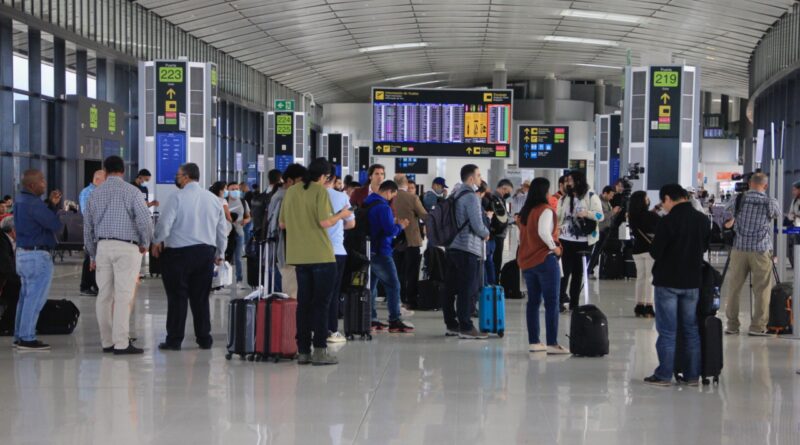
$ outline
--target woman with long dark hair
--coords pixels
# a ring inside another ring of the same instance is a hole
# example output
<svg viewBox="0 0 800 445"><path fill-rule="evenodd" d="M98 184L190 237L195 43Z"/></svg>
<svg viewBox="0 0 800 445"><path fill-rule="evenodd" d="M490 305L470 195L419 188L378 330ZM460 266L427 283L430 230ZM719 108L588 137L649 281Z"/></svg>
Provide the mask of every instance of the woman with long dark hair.
<svg viewBox="0 0 800 445"><path fill-rule="evenodd" d="M655 317L654 306L654 289L652 283L652 270L654 261L650 254L650 249L660 217L649 209L650 201L645 191L637 191L632 194L629 201L628 220L634 237L633 256L637 273L635 292L636 296L636 305L634 310L636 317L644 317L651 318Z"/></svg>
<svg viewBox="0 0 800 445"><path fill-rule="evenodd" d="M598 196L590 190L584 173L576 170L569 173L565 182L565 195L559 200L557 214L560 225L560 240L563 250L562 264L563 268L563 277L561 281L561 304L568 303L569 310L574 310L579 304L580 293L583 277L582 258L599 239L598 223L603 220L602 204Z"/></svg>
<svg viewBox="0 0 800 445"><path fill-rule="evenodd" d="M325 180L332 172L332 165L324 158L317 158L311 162L302 180L303 184L290 187L287 191L279 213L279 227L286 230L286 263L295 266L297 282L297 324L298 364L330 365L338 362L337 358L327 353L328 321L328 312L330 299L333 294L332 286L337 270L333 246L326 230L338 222L351 216L352 212L346 207L334 214L328 193L323 184ZM312 354L312 331L314 349Z"/></svg>
<svg viewBox="0 0 800 445"><path fill-rule="evenodd" d="M558 257L563 253L558 243L558 220L555 212L550 205L550 182L545 178L535 178L532 182L525 202L517 217L517 223L520 229L520 245L517 255L517 261L526 283L528 291L528 299L526 312L529 347L529 352L546 352L550 354L569 354L569 350L559 345L557 339L559 315L559 302L560 270ZM540 323L539 308L543 300L545 308L546 346L540 340Z"/></svg>

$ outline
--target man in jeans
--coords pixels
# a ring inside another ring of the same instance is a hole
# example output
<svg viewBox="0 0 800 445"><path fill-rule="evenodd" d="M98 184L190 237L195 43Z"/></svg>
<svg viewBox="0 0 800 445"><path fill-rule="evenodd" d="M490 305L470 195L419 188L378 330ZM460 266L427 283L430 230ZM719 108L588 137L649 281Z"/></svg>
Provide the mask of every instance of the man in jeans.
<svg viewBox="0 0 800 445"><path fill-rule="evenodd" d="M16 314L14 337L14 344L18 351L32 350L37 351L49 350L50 346L36 339L36 327L39 315L49 293L53 269L53 263L51 253L56 244L56 233L62 230L62 225L55 212L49 208L40 198L45 193L47 185L42 172L37 170L26 170L23 175L21 192L17 194L14 205L13 218L17 236L16 261L17 273L20 277L22 284ZM61 199L61 192L52 191L48 200L54 207Z"/></svg>
<svg viewBox="0 0 800 445"><path fill-rule="evenodd" d="M777 200L766 195L768 179L764 173L755 173L749 180L750 190L728 202L727 211L734 217L725 223L726 228L733 225L735 232L734 244L731 250L728 268L722 294L726 303L727 326L725 330L725 334L734 335L739 334L739 300L742 287L749 273L752 280L754 295L754 304L748 333L752 336L768 336L766 326L768 321L770 297L772 286L772 254L773 220L781 216L781 210Z"/></svg>
<svg viewBox="0 0 800 445"><path fill-rule="evenodd" d="M450 198L455 200L456 222L460 230L453 241L447 249L448 268L446 282L447 291L443 307L443 315L447 329L446 336L458 336L463 339L487 339L488 335L477 330L472 322L471 317L479 291L481 270L481 258L484 248L484 242L489 239L490 232L483 220L481 201L476 193L481 183L481 176L478 166L471 164L463 166L460 173L462 184L454 188Z"/></svg>
<svg viewBox="0 0 800 445"><path fill-rule="evenodd" d="M368 209L369 228L371 243L371 261L372 327L378 330L388 327L378 320L377 311L375 305L378 281L382 283L386 291L389 314L388 332L399 333L413 332L414 327L401 319L400 304L400 283L393 255L392 242L409 224L409 220L402 219L395 223L395 217L389 203L398 195L398 184L388 179L380 185L377 193L370 194L364 202L364 208Z"/></svg>
<svg viewBox="0 0 800 445"><path fill-rule="evenodd" d="M703 254L708 248L710 230L707 217L693 208L686 191L679 184L669 184L661 188L660 195L663 208L668 214L659 222L651 248L651 255L655 261L653 268L653 283L655 287L656 327L658 334L656 345L659 363L653 375L644 379L645 384L660 386L670 386L673 375L678 331L683 333L687 366L684 376L689 386L697 386L700 370L701 348L696 311L702 279Z"/></svg>

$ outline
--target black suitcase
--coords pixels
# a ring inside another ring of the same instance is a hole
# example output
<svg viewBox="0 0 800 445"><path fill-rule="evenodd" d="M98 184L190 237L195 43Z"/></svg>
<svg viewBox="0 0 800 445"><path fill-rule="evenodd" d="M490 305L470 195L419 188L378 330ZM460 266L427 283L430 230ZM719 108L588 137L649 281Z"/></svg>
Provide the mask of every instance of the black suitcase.
<svg viewBox="0 0 800 445"><path fill-rule="evenodd" d="M703 385L709 384L709 379L713 379L714 384L719 384L719 376L723 367L723 334L722 321L714 315L698 318L700 340L701 344L701 364L700 375ZM677 381L685 381L684 374L685 364L687 360L682 332L678 329L676 341L675 357L674 362L674 374Z"/></svg>
<svg viewBox="0 0 800 445"><path fill-rule="evenodd" d="M625 276L625 264L623 256L620 252L613 252L605 251L601 253L600 264L599 279L612 280L623 279Z"/></svg>
<svg viewBox="0 0 800 445"><path fill-rule="evenodd" d="M515 259L506 263L502 268L500 274L500 284L504 289L506 299L525 299L526 293L521 290L521 280L520 269Z"/></svg>
<svg viewBox="0 0 800 445"><path fill-rule="evenodd" d="M769 311L769 318L767 328L770 333L781 335L782 334L793 334L792 317L792 283L783 282L775 285L771 292Z"/></svg>
<svg viewBox="0 0 800 445"><path fill-rule="evenodd" d="M608 325L607 318L601 310L592 304L588 304L580 306L572 312L571 317L570 333L569 337L570 351L573 355L589 357L600 357L609 353L609 348Z"/></svg>
<svg viewBox="0 0 800 445"><path fill-rule="evenodd" d="M238 298L230 301L228 307L228 335L226 359L230 360L234 354L238 355L243 359L253 361L255 353L255 336L256 302L254 299L244 299Z"/></svg>
<svg viewBox="0 0 800 445"><path fill-rule="evenodd" d="M61 300L47 300L44 305L39 315L36 328L37 334L44 335L67 335L72 333L77 325L80 313L75 304L68 300L63 299Z"/></svg>
<svg viewBox="0 0 800 445"><path fill-rule="evenodd" d="M635 279L637 276L637 272L636 267L631 248L626 247L623 251L624 271L624 278L631 279Z"/></svg>
<svg viewBox="0 0 800 445"><path fill-rule="evenodd" d="M446 290L445 282L429 279L419 281L418 286L418 290L417 305L416 309L421 310L441 310Z"/></svg>
<svg viewBox="0 0 800 445"><path fill-rule="evenodd" d="M351 340L358 336L361 340L372 340L371 332L372 302L370 280L370 268L368 264L367 266L358 271L353 272L349 278L348 287L344 293L344 332L347 339ZM370 248L369 239L367 241L366 251L369 258L370 253Z"/></svg>

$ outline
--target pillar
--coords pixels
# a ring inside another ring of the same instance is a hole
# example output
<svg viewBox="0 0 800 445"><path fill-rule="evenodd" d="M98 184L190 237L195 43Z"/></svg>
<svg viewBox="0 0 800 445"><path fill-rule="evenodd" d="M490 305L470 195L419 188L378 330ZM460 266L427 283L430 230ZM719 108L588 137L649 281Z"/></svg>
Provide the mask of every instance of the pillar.
<svg viewBox="0 0 800 445"><path fill-rule="evenodd" d="M13 35L12 20L6 16L0 16L0 151L10 152L14 151L13 132L13 93L11 89L13 85ZM17 190L18 178L13 168L14 160L10 158L0 158L0 189L11 191Z"/></svg>
<svg viewBox="0 0 800 445"><path fill-rule="evenodd" d="M102 101L108 101L108 92L109 88L108 77L108 64L107 59L98 57L96 60L96 99Z"/></svg>
<svg viewBox="0 0 800 445"><path fill-rule="evenodd" d="M88 97L88 55L86 50L80 49L76 51L76 95L84 97Z"/></svg>
<svg viewBox="0 0 800 445"><path fill-rule="evenodd" d="M729 102L730 100L728 95L723 94L721 97L720 112L721 116L721 120L720 124L723 129L727 131L728 127L728 124L730 120L730 109Z"/></svg>
<svg viewBox="0 0 800 445"><path fill-rule="evenodd" d="M594 90L594 114L605 114L606 90L606 86L603 79L597 79Z"/></svg>
<svg viewBox="0 0 800 445"><path fill-rule="evenodd" d="M506 161L492 159L490 162L490 170L487 175L487 180L490 189L493 189L500 180L501 180L506 169ZM492 75L492 89L506 89L508 85L507 80L507 71L504 63L497 63Z"/></svg>
<svg viewBox="0 0 800 445"><path fill-rule="evenodd" d="M56 183L60 184L61 190L69 197L78 190L71 190L67 187L69 183L73 183L76 181L67 181L67 178L74 176L77 169L74 163L74 154L68 154L66 150L66 146L64 142L64 129L65 105L63 101L57 100L54 106L54 121L51 123L53 131L51 135L51 140L54 149L53 153L65 159L61 164L56 173ZM54 91L54 97L58 99L66 97L66 47L65 40L54 36L53 43Z"/></svg>
<svg viewBox="0 0 800 445"><path fill-rule="evenodd" d="M42 137L43 127L42 123L41 84L41 32L37 29L29 28L28 33L28 67L29 89L31 95L28 99L28 137L29 147L20 147L26 149L32 154L40 155L46 153L42 143ZM32 162L31 167L40 169L45 173L45 177L51 185L56 178L54 178L47 174L47 168L46 161L40 159Z"/></svg>
<svg viewBox="0 0 800 445"><path fill-rule="evenodd" d="M556 118L556 107L557 85L557 81L554 74L550 73L544 80L544 89L543 93L544 97L544 125L550 125L555 124Z"/></svg>

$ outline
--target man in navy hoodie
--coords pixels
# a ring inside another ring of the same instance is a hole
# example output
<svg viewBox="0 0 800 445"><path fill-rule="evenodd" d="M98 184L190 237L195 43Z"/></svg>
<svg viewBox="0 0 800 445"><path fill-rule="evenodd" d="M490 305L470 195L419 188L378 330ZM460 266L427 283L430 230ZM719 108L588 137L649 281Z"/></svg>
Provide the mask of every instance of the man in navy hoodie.
<svg viewBox="0 0 800 445"><path fill-rule="evenodd" d="M379 330L386 328L385 324L379 321L375 304L377 292L378 279L382 283L386 291L389 314L388 331L401 333L413 331L413 326L401 320L400 303L400 284L393 258L392 241L410 224L406 218L396 222L389 202L398 194L398 186L394 181L388 180L381 184L377 193L370 194L364 202L364 208L368 209L369 230L371 242L371 260L372 326Z"/></svg>

